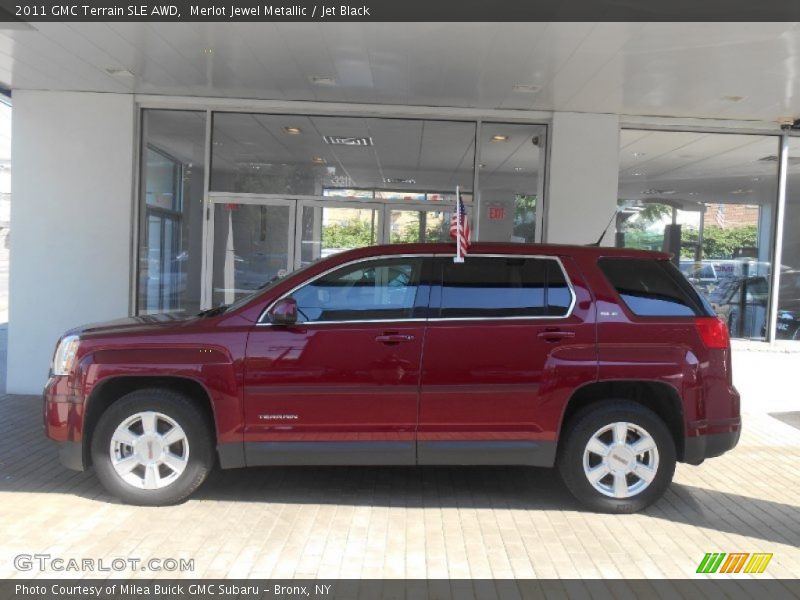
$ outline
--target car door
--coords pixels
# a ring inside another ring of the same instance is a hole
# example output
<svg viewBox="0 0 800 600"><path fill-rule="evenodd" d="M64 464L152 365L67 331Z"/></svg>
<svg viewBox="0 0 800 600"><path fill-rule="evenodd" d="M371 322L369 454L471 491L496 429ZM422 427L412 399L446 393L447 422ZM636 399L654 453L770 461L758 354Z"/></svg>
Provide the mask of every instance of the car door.
<svg viewBox="0 0 800 600"><path fill-rule="evenodd" d="M289 294L297 301L298 321L294 326L257 325L249 336L245 369L245 450L247 464L414 464L420 366L425 324L421 311L426 311L430 287L423 283L423 257L411 257L364 259L338 267L299 286Z"/></svg>
<svg viewBox="0 0 800 600"><path fill-rule="evenodd" d="M595 380L597 371L594 316L591 299L574 263L551 256L468 256L463 264L454 264L451 258L439 260L441 283L431 293L431 318L428 325L423 360L418 437L418 460L420 464L523 464L553 466L557 433L565 404L570 394L584 382Z"/></svg>

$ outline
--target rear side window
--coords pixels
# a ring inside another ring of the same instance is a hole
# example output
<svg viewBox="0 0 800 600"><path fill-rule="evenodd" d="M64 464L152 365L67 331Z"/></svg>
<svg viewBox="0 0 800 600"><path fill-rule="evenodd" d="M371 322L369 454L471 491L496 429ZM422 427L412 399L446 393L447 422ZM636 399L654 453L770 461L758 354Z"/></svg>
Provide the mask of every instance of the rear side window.
<svg viewBox="0 0 800 600"><path fill-rule="evenodd" d="M713 311L674 265L666 260L633 259L629 258L602 258L598 263L600 268L614 287L630 310L637 316L665 316L669 317L694 316L713 316Z"/></svg>
<svg viewBox="0 0 800 600"><path fill-rule="evenodd" d="M491 317L566 317L572 302L572 294L560 265L555 259L516 257L468 257L464 263L457 264L448 259L443 261L443 276L440 317L446 318Z"/></svg>

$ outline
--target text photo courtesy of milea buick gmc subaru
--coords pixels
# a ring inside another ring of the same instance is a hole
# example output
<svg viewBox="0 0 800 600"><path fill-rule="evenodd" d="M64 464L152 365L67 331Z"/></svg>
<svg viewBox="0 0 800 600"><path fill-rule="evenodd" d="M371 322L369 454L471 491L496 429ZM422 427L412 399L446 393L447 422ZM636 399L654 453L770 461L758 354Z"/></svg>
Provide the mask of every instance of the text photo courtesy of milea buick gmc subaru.
<svg viewBox="0 0 800 600"><path fill-rule="evenodd" d="M568 489L587 507L596 511L624 513L640 510L661 496L672 480L676 461L698 465L735 447L740 435L740 400L732 383L730 343L726 326L664 253L596 247L475 243L464 263L454 264L452 244L417 244L367 247L338 254L298 270L233 303L192 316L143 316L70 330L58 342L43 400L46 434L59 443L62 463L77 471L92 467L109 492L130 504L161 505L179 502L197 489L217 462L221 468L279 465L517 465L557 467Z"/></svg>

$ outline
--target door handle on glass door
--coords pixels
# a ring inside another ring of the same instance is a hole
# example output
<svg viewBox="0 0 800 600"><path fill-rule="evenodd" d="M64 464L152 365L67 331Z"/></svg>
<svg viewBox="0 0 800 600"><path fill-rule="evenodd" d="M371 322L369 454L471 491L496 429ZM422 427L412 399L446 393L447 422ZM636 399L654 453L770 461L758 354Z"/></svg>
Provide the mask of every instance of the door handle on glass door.
<svg viewBox="0 0 800 600"><path fill-rule="evenodd" d="M389 344L395 344L401 342L409 342L415 340L413 335L393 333L386 333L382 335L379 335L374 339L378 342Z"/></svg>

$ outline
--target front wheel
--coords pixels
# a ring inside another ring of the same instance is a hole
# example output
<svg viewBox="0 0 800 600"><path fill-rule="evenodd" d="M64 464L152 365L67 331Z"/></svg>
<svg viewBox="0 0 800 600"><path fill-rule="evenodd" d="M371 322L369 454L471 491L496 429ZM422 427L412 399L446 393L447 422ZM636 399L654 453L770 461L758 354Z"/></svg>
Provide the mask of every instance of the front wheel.
<svg viewBox="0 0 800 600"><path fill-rule="evenodd" d="M98 478L111 494L130 504L157 506L177 503L191 494L205 479L213 463L213 446L209 427L203 414L191 399L170 390L160 389L144 389L129 393L111 405L101 416L92 439L92 459Z"/></svg>
<svg viewBox="0 0 800 600"><path fill-rule="evenodd" d="M657 415L641 405L627 401L610 401L590 406L578 413L567 425L564 432L565 438L558 457L557 465L562 478L569 490L583 504L594 511L612 513L631 513L639 511L661 497L671 482L675 470L676 454L674 441L667 427Z"/></svg>

